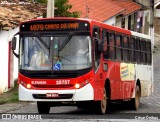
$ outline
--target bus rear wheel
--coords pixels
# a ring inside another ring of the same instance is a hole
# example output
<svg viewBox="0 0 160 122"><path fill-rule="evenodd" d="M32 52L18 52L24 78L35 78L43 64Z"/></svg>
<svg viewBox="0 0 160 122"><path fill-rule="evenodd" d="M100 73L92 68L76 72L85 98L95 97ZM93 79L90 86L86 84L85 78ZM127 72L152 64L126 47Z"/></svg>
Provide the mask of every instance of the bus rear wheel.
<svg viewBox="0 0 160 122"><path fill-rule="evenodd" d="M46 103L48 102L37 102L37 106L39 114L48 114L50 110L50 106Z"/></svg>
<svg viewBox="0 0 160 122"><path fill-rule="evenodd" d="M134 97L131 101L131 105L132 109L137 110L139 109L140 103L140 90L139 85L136 85L135 94L135 99Z"/></svg>

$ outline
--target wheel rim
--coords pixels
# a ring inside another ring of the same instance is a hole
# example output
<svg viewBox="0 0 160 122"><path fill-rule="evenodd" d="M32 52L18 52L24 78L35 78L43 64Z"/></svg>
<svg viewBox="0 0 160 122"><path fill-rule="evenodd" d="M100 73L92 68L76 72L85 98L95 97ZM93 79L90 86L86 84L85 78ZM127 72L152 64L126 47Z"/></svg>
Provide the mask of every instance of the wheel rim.
<svg viewBox="0 0 160 122"><path fill-rule="evenodd" d="M101 100L101 110L102 114L105 114L107 105L107 98L105 88L104 90L104 98L105 99Z"/></svg>
<svg viewBox="0 0 160 122"><path fill-rule="evenodd" d="M136 110L138 110L140 103L140 97L139 86L136 87L135 102L135 106Z"/></svg>

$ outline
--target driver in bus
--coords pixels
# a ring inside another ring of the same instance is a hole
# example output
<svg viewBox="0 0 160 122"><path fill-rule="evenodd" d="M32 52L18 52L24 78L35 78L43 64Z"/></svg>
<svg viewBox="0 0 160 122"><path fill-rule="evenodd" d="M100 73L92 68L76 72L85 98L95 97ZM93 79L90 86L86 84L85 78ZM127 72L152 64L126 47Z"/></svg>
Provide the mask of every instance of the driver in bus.
<svg viewBox="0 0 160 122"><path fill-rule="evenodd" d="M77 41L78 45L77 43L78 49L77 50L77 54L84 54L88 55L89 51L88 53L88 47L89 45L87 40L86 39L84 40L81 39L77 40L78 42Z"/></svg>

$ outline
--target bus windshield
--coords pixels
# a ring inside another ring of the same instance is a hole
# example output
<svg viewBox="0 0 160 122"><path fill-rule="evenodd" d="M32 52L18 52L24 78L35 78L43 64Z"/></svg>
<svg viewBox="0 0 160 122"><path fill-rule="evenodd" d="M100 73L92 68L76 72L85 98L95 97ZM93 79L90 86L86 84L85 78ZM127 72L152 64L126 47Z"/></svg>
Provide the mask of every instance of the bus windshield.
<svg viewBox="0 0 160 122"><path fill-rule="evenodd" d="M89 35L54 35L50 36L46 35L39 35L33 36L29 35L22 35L20 41L20 57L19 68L25 70L78 70L83 69L90 68L92 63L91 50L91 39Z"/></svg>

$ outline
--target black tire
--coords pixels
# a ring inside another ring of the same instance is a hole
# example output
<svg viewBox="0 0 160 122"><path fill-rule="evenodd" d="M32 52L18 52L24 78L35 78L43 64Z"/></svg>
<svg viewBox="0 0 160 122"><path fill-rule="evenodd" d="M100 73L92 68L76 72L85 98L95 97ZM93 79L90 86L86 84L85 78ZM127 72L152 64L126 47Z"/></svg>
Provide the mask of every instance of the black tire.
<svg viewBox="0 0 160 122"><path fill-rule="evenodd" d="M95 108L96 106L95 112L98 112L98 114L105 114L106 112L106 110L108 106L107 96L105 88L104 89L104 99L100 101L96 102Z"/></svg>
<svg viewBox="0 0 160 122"><path fill-rule="evenodd" d="M138 110L140 105L140 89L138 85L136 85L135 94L135 98L134 98L129 102L131 102L131 106L133 110Z"/></svg>
<svg viewBox="0 0 160 122"><path fill-rule="evenodd" d="M46 103L48 102L37 102L37 107L39 114L48 114L50 110L50 106Z"/></svg>

